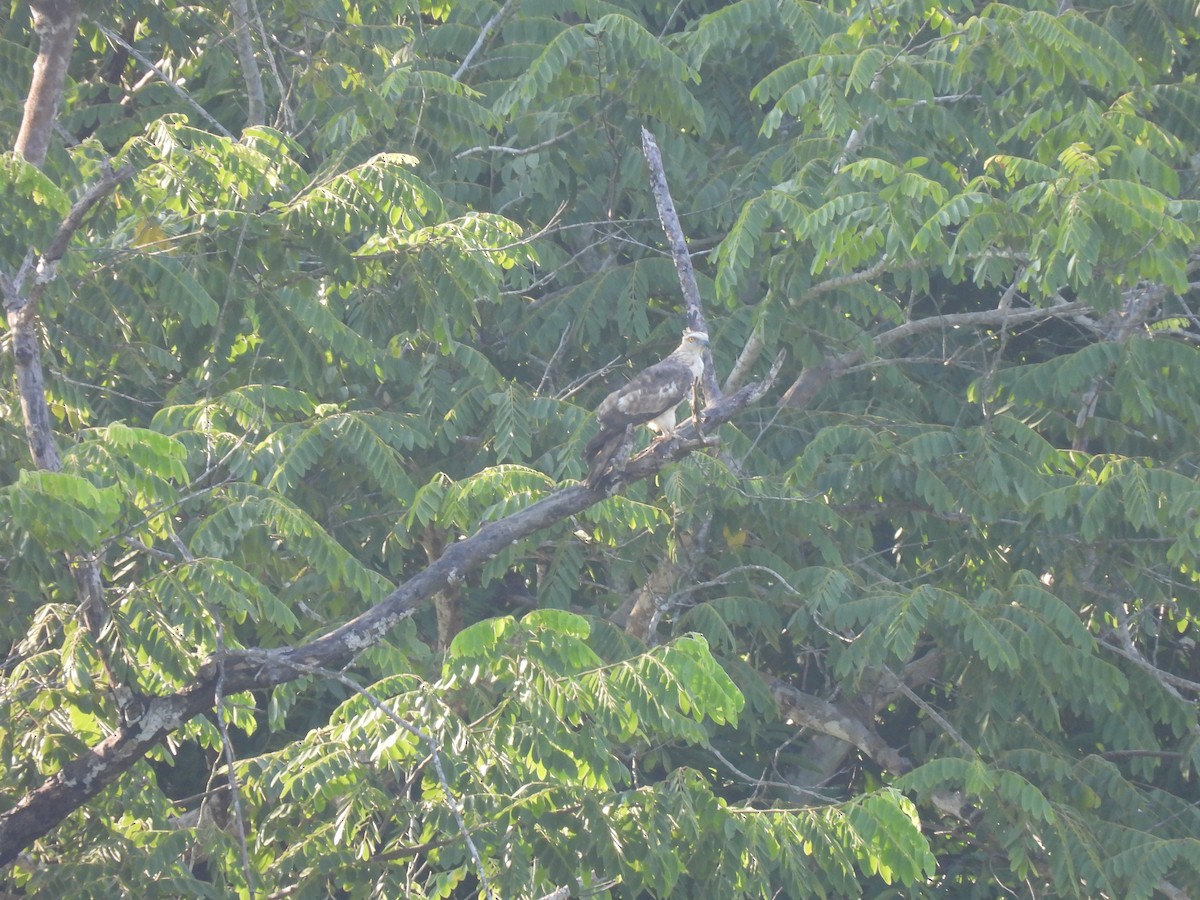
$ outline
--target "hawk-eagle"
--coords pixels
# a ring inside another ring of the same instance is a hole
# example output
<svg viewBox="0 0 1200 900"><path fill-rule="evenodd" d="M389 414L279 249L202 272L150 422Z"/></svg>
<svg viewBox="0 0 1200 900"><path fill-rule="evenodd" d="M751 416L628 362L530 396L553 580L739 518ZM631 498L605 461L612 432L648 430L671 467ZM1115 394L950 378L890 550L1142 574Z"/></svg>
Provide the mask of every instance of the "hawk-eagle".
<svg viewBox="0 0 1200 900"><path fill-rule="evenodd" d="M702 331L684 331L680 346L666 358L642 371L625 385L612 392L597 407L596 418L601 430L588 443L585 451L589 466L588 485L596 486L630 426L644 424L653 430L665 434L672 432L676 423L676 409L703 374L704 368L703 353L709 342L709 336Z"/></svg>

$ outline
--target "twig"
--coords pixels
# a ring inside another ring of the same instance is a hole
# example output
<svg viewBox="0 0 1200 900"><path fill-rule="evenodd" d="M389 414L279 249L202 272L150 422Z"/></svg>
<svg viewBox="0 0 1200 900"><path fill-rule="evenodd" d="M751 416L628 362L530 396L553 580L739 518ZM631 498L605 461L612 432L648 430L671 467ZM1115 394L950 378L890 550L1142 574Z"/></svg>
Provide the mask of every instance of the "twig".
<svg viewBox="0 0 1200 900"><path fill-rule="evenodd" d="M1090 308L1087 303L1075 301L1046 308L1037 308L1014 311L1000 308L964 313L931 316L906 322L876 336L873 340L873 349L878 349L887 344L922 333L942 329L996 326L1001 325L1007 327L1020 323L1067 317ZM828 360L824 365L804 370L779 400L779 406L804 407L824 384L864 358L867 351L858 349Z"/></svg>
<svg viewBox="0 0 1200 900"><path fill-rule="evenodd" d="M141 64L151 71L181 99L212 125L215 130L224 137L231 139L235 136L188 94L173 81L153 62L118 34L94 19L86 17L88 21L102 33L106 38L122 47Z"/></svg>
<svg viewBox="0 0 1200 900"><path fill-rule="evenodd" d="M515 0L506 0L503 6L495 13L489 19L484 25L474 44L464 57L460 65L451 76L453 80L458 81L464 73L474 58L480 51L492 31L507 14Z"/></svg>
<svg viewBox="0 0 1200 900"><path fill-rule="evenodd" d="M589 383L598 378L602 378L621 365L621 357L615 357L599 369L578 378L567 386L565 390L555 397L559 400L566 400L581 390Z"/></svg>
<svg viewBox="0 0 1200 900"><path fill-rule="evenodd" d="M501 145L480 145L458 152L454 158L459 159L479 153L488 152L501 153L514 156L528 155L555 144L583 129L594 125L615 103L615 99L610 101L595 114L589 116L566 131L533 145L518 148Z"/></svg>
<svg viewBox="0 0 1200 900"><path fill-rule="evenodd" d="M294 134L294 114L288 102L290 91L289 86L284 84L275 55L270 48L271 42L266 30L262 17L255 0L249 0L249 4L260 39L279 92L280 108L277 121L281 120L286 130Z"/></svg>
<svg viewBox="0 0 1200 900"><path fill-rule="evenodd" d="M544 370L542 377L537 387L534 392L535 395L540 395L542 390L549 378L552 369L557 358L558 358L566 344L567 338L571 329L571 324L570 323L564 328L557 347L546 364Z"/></svg>
<svg viewBox="0 0 1200 900"><path fill-rule="evenodd" d="M971 758L978 758L978 753L941 714L922 698L917 695L910 687L889 668L885 666L883 670L888 676L894 680L894 687L930 717L955 743L961 749Z"/></svg>
<svg viewBox="0 0 1200 900"><path fill-rule="evenodd" d="M792 783L769 780L762 778L756 778L744 772L730 761L714 747L710 745L706 749L732 772L749 784L759 787L774 787L798 794L812 797L824 803L833 803L835 798L820 794Z"/></svg>

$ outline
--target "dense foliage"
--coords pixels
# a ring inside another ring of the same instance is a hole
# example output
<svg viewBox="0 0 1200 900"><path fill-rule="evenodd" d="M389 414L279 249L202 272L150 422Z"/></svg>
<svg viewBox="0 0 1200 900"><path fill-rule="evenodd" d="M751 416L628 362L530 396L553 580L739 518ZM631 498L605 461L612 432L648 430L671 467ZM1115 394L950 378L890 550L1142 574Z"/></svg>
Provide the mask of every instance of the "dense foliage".
<svg viewBox="0 0 1200 900"><path fill-rule="evenodd" d="M590 410L626 372L673 348L682 323L678 283L647 181L639 129L655 132L698 271L719 379L732 391L788 351L781 387L718 431L721 443L517 542L444 588L337 672L314 666L231 693L206 688L207 706L23 850L2 875L7 891L78 896L543 896L913 896L1144 897L1200 891L1200 659L1194 649L1200 602L1200 243L1198 13L1191 0L960 2L885 0L318 2L190 4L131 1L85 8L46 161L6 153L0 173L0 268L11 330L0 335L0 637L6 650L0 708L0 809L14 810L89 749L139 727L142 699L186 695L236 650L301 647L370 609L468 535L582 479ZM15 298L86 189L126 164L132 171L86 214L57 270L38 280L37 331L61 466L30 456ZM39 43L25 5L12 1L0 41L0 137L14 147ZM100 574L103 611L82 597L88 570Z"/></svg>

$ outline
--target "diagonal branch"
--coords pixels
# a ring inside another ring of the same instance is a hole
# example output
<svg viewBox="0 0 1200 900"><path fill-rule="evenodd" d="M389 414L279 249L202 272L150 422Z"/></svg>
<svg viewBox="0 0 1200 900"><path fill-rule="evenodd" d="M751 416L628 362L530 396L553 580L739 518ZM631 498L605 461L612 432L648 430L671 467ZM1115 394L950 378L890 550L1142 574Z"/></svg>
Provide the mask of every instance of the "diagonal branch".
<svg viewBox="0 0 1200 900"><path fill-rule="evenodd" d="M451 76L455 81L459 80L470 66L474 58L482 49L492 32L509 12L516 0L506 0L502 7L490 17L481 30L475 42L463 59L460 65Z"/></svg>
<svg viewBox="0 0 1200 900"><path fill-rule="evenodd" d="M29 266L22 266L16 275L4 284L4 300L6 311L10 317L10 327L14 316L22 323L32 320L38 303L47 285L55 279L57 272L57 264L65 254L71 240L92 208L114 190L117 185L131 176L135 170L131 164L114 171L110 166L105 166L101 176L73 205L59 226L45 251L38 257L35 269L36 273L32 286L25 293L25 280L29 273Z"/></svg>
<svg viewBox="0 0 1200 900"><path fill-rule="evenodd" d="M62 465L46 395L36 311L45 287L55 278L57 265L88 212L134 171L131 165L116 171L108 168L99 180L76 201L59 227L45 252L38 258L33 283L26 288L25 282L32 267L24 264L12 279L3 279L4 299L25 432L33 463L38 469L60 473ZM103 584L98 561L92 556L78 555L68 558L68 565L75 584L84 622L93 638L98 638L106 619L103 597ZM31 251L26 260L34 259Z"/></svg>
<svg viewBox="0 0 1200 900"><path fill-rule="evenodd" d="M126 51L144 67L212 126L214 130L224 137L233 139L234 135L171 78L157 65L116 32L94 19L89 19L90 23L110 41Z"/></svg>
<svg viewBox="0 0 1200 900"><path fill-rule="evenodd" d="M452 588L507 546L563 520L604 499L612 489L654 476L669 464L708 444L687 421L670 438L660 440L637 456L603 490L579 484L563 487L505 518L484 524L473 534L448 546L438 560L398 587L375 606L327 634L299 647L268 651L250 650L227 653L220 664L210 659L189 685L173 695L140 699L135 712L107 738L62 767L0 815L0 866L5 865L143 758L144 754L195 716L212 709L218 676L226 694L275 686L295 679L305 668L339 669L384 637L397 624L410 617L439 592ZM766 394L783 361L780 355L768 380L751 384L705 409L705 428L721 425Z"/></svg>

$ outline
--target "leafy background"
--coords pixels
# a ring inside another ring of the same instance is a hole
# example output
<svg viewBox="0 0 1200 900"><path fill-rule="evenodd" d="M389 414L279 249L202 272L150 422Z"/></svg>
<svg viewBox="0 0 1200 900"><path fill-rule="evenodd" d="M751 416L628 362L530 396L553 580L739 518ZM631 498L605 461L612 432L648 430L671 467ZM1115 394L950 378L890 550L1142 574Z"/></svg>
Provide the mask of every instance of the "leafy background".
<svg viewBox="0 0 1200 900"><path fill-rule="evenodd" d="M220 699L37 843L3 874L9 892L89 896L542 896L890 896L1173 897L1200 890L1196 622L1200 524L1196 170L1200 141L1194 2L801 2L295 2L206 7L156 0L85 8L54 143L41 171L10 153L3 160L0 266L10 280L110 159L136 170L88 219L40 302L42 349L63 471L37 471L29 460L10 352L0 355L0 586L5 607L0 779L6 808L121 724L115 686L156 697L186 688L214 653L300 645L365 610L464 536L582 477L589 410L629 371L665 354L682 326L677 282L648 186L639 128L656 133L704 293L718 376L759 377L778 349L789 353L779 391L720 430L720 445L507 549L358 655L347 671L371 696L326 673ZM11 2L0 39L0 131L12 146L37 44L25 6ZM100 564L109 622L99 635L85 629L69 567L86 557Z"/></svg>

